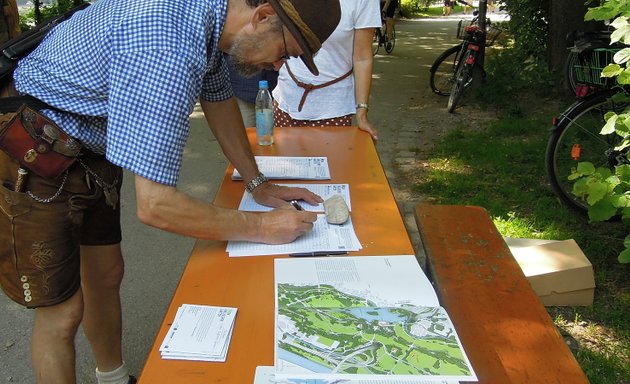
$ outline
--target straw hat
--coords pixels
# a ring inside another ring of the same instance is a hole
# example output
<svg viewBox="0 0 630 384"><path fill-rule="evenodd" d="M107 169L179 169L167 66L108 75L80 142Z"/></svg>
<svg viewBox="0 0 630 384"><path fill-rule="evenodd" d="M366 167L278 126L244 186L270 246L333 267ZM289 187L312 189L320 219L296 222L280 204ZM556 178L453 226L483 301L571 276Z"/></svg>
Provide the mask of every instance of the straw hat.
<svg viewBox="0 0 630 384"><path fill-rule="evenodd" d="M319 72L313 60L313 56L320 49L323 42L330 36L337 26L340 20L341 12L339 0L267 0L276 12L283 23L294 37L302 49L303 53L300 57L311 72L315 75L319 75Z"/></svg>

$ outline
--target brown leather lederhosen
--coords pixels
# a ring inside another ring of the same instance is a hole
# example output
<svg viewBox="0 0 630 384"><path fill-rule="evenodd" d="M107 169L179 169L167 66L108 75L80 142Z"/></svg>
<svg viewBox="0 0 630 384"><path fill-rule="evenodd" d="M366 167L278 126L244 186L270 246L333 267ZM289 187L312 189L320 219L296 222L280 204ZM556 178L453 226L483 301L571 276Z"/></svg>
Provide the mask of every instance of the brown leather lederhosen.
<svg viewBox="0 0 630 384"><path fill-rule="evenodd" d="M336 83L348 77L353 73L353 69L352 69L343 75L339 77L324 83L315 85L307 83L302 82L296 78L290 69L288 62L284 63L288 73L292 79L299 87L305 89L302 96L298 107L298 111L301 111L305 101L310 91L326 87Z"/></svg>
<svg viewBox="0 0 630 384"><path fill-rule="evenodd" d="M11 79L5 83L0 85L0 98L7 98L12 97L19 96L13 84L13 80ZM7 122L13 117L14 113L4 112L0 111L0 127Z"/></svg>

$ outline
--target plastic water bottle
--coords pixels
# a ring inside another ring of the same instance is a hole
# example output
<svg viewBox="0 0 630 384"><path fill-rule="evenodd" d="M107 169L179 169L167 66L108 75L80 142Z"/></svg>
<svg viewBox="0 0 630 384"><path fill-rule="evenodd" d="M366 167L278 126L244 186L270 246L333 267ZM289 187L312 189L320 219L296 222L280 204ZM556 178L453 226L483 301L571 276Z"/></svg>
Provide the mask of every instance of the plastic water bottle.
<svg viewBox="0 0 630 384"><path fill-rule="evenodd" d="M273 101L268 88L268 84L267 80L259 80L259 90L255 101L256 123L257 141L259 145L264 146L272 145L274 141L273 132L274 128L273 107Z"/></svg>

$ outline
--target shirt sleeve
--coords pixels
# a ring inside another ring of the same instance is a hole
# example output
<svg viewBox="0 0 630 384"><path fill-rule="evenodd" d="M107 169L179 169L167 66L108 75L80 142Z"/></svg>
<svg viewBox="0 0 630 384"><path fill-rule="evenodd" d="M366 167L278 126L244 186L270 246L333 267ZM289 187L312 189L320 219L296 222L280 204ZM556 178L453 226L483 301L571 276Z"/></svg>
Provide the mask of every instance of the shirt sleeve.
<svg viewBox="0 0 630 384"><path fill-rule="evenodd" d="M356 8L357 12L354 25L355 29L359 29L375 27L380 27L381 25L380 9L378 0L360 0L362 4Z"/></svg>
<svg viewBox="0 0 630 384"><path fill-rule="evenodd" d="M207 69L203 81L201 98L207 101L216 102L226 100L233 96L233 93L227 61L222 53L217 50L212 61L214 64Z"/></svg>
<svg viewBox="0 0 630 384"><path fill-rule="evenodd" d="M152 181L172 186L176 185L180 169L183 150L189 133L189 116L193 109L200 89L203 69L177 52L151 50L143 52L137 52L115 55L111 64L107 140L107 158L114 163Z"/></svg>

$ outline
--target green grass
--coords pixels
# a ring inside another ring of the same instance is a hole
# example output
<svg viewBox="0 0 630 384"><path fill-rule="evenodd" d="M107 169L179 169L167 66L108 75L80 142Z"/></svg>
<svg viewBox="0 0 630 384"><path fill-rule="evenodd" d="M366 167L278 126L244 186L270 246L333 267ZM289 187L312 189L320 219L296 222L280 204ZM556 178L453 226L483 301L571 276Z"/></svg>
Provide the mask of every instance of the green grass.
<svg viewBox="0 0 630 384"><path fill-rule="evenodd" d="M405 17L414 18L425 18L442 16L443 8L441 4L437 3L432 4L427 8L421 7L416 5L417 2L409 0L401 0L401 6L402 12ZM455 13L463 12L463 7L459 4L454 7L452 12Z"/></svg>
<svg viewBox="0 0 630 384"><path fill-rule="evenodd" d="M501 234L505 236L546 239L575 239L594 266L596 284L595 299L592 307L549 307L549 313L563 333L573 335L578 345L572 349L578 361L592 383L630 383L630 278L630 265L618 263L616 258L622 247L622 240L627 230L621 223L589 223L585 217L568 209L557 200L547 181L544 163L544 151L550 132L550 112L533 114L520 113L501 117L481 130L474 130L464 123L439 142L429 157L429 171L412 187L416 192L429 196L434 203L449 204L480 205L488 210ZM546 103L538 98L541 107Z"/></svg>

